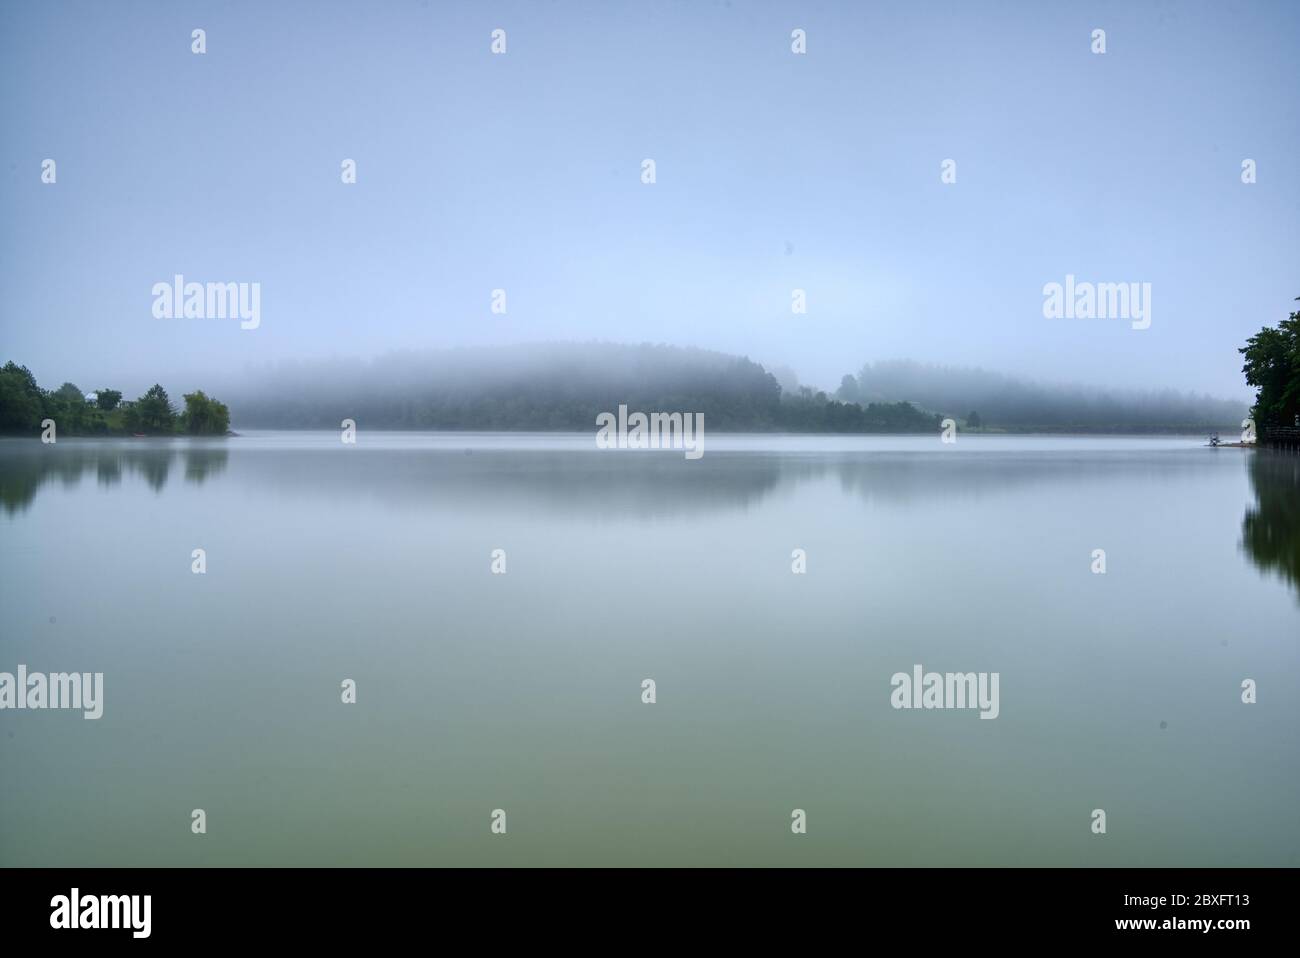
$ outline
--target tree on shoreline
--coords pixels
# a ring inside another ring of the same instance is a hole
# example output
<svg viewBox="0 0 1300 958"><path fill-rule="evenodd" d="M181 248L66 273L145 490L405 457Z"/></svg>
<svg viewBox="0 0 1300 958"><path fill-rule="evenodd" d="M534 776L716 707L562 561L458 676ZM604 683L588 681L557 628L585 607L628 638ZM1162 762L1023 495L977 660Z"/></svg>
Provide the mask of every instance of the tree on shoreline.
<svg viewBox="0 0 1300 958"><path fill-rule="evenodd" d="M185 432L194 435L225 435L229 430L229 410L225 404L208 397L201 391L183 395L186 407L181 416L182 425Z"/></svg>
<svg viewBox="0 0 1300 958"><path fill-rule="evenodd" d="M1247 345L1237 350L1246 358L1242 370L1248 385L1256 387L1256 402L1250 413L1258 426L1292 426L1300 424L1300 311L1292 313L1275 328L1266 327L1247 340Z"/></svg>
<svg viewBox="0 0 1300 958"><path fill-rule="evenodd" d="M67 403L85 403L85 395L81 389L77 385L70 382L64 382L59 388L53 392L52 396Z"/></svg>
<svg viewBox="0 0 1300 958"><path fill-rule="evenodd" d="M147 433L166 433L175 431L177 416L166 391L160 384L155 384L126 410L124 421L129 430Z"/></svg>
<svg viewBox="0 0 1300 958"><path fill-rule="evenodd" d="M32 373L25 367L10 361L0 370L0 431L13 432L38 429L44 410L42 393Z"/></svg>
<svg viewBox="0 0 1300 958"><path fill-rule="evenodd" d="M199 391L186 395L186 411L178 416L165 389L157 383L135 402L123 402L121 391L106 388L97 391L91 402L77 385L66 381L56 390L42 390L30 370L11 361L0 367L0 433L36 436L44 419L54 419L61 436L119 435L126 433L174 434L182 430L194 435L225 435L229 429L229 411L226 405Z"/></svg>

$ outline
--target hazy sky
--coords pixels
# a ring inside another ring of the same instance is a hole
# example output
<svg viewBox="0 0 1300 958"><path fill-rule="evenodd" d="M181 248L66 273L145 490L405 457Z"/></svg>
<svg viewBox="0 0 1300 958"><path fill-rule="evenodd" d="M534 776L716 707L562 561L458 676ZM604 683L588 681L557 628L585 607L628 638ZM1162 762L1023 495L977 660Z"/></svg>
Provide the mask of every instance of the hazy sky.
<svg viewBox="0 0 1300 958"><path fill-rule="evenodd" d="M43 384L201 386L204 372L293 357L373 355L393 349L560 339L670 342L737 352L828 387L869 360L903 357L1102 385L1176 387L1244 397L1237 347L1256 329L1284 318L1300 291L1300 3L1286 2L867 3L644 2L19 2L0 0L0 357L28 364ZM237 321L154 319L151 286L179 272L188 280L261 283L261 328L242 331ZM1042 287L1069 274L1088 281L1152 283L1152 327L1134 331L1126 321L1044 319ZM791 314L791 289L807 290L808 314ZM492 289L506 289L508 314L490 312ZM807 54L791 53L792 29L807 30ZM1244 158L1258 162L1258 183L1240 182ZM506 30L507 53L490 53L492 29ZM192 29L206 29L207 53L191 53ZM340 182L343 159L357 161L357 184ZM956 160L957 183L940 183L940 163ZM1106 30L1106 54L1090 52L1092 29ZM641 183L642 159L656 160L657 183ZM57 183L41 183L43 159L57 161Z"/></svg>

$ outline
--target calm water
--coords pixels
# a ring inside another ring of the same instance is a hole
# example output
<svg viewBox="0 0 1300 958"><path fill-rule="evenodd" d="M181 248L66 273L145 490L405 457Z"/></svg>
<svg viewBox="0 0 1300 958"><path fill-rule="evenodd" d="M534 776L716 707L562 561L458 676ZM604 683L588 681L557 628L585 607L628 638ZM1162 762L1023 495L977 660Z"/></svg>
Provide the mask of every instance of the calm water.
<svg viewBox="0 0 1300 958"><path fill-rule="evenodd" d="M330 434L255 433L225 441L0 441L0 671L104 671L104 717L92 722L71 711L0 711L0 863L11 865L865 864L1300 865L1300 461L1177 439L932 438L707 438L705 458L688 463L679 452L595 451L592 436L362 435L354 448ZM890 677L918 663L928 670L1000 672L1000 716L890 708ZM807 810L808 835L790 834L791 809ZM207 811L208 834L190 834L192 808ZM1092 809L1107 810L1107 835L1090 833ZM505 809L509 833L491 835L489 814ZM641 679L657 681L657 704L641 704ZM207 574L191 574L192 549L207 550ZM1244 678L1258 682L1258 704L1241 704ZM340 682L357 681L357 704L340 703ZM507 574L491 574L491 550L506 550ZM807 574L790 573L794 548L807 551ZM1106 550L1107 574L1090 572L1096 548Z"/></svg>

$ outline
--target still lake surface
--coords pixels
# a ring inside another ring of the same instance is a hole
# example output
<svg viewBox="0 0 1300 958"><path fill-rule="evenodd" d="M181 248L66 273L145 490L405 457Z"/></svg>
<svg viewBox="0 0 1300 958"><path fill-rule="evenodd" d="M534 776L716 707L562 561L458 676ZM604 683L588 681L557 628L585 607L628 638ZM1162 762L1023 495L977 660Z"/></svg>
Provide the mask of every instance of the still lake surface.
<svg viewBox="0 0 1300 958"><path fill-rule="evenodd" d="M225 440L0 440L0 670L104 672L104 717L87 722L78 711L0 711L0 865L1300 865L1300 458L1202 446L1203 438L961 437L950 447L933 437L706 437L704 458L687 462L680 451L596 451L591 435L363 433L348 447L333 433L251 433ZM1000 717L988 722L970 710L893 710L890 677L919 663L927 670L1000 672ZM808 834L791 834L792 809L807 810ZM193 808L207 811L207 835L190 834ZM490 834L490 814L505 809L509 833ZM507 574L491 574L491 550L506 550ZM206 549L207 574L191 574L193 549ZM791 574L793 549L807 551L807 574ZM1241 681L1257 681L1258 703L1242 704ZM356 680L357 704L340 702L342 680ZM1094 808L1106 810L1107 834L1091 834ZM642 679L657 682L657 703L641 703ZM1106 575L1092 574L1093 549L1106 550Z"/></svg>

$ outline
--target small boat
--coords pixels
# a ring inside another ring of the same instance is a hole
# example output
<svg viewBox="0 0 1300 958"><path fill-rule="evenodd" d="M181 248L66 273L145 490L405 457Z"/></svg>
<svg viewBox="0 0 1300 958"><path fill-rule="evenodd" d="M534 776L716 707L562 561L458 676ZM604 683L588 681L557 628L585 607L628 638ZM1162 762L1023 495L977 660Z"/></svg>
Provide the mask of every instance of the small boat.
<svg viewBox="0 0 1300 958"><path fill-rule="evenodd" d="M1209 445L1212 447L1217 447L1221 441L1219 436L1216 432L1209 437Z"/></svg>

